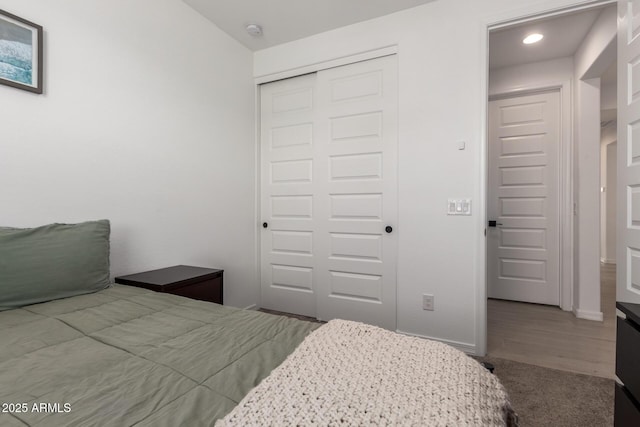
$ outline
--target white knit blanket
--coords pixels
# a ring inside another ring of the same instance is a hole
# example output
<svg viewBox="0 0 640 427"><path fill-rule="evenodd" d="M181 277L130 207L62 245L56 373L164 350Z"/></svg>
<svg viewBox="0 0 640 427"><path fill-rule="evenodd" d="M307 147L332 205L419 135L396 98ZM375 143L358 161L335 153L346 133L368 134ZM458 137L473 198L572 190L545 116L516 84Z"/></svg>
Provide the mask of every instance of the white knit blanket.
<svg viewBox="0 0 640 427"><path fill-rule="evenodd" d="M287 359L256 387L248 393L232 412L216 423L216 427L247 426L393 426L502 426L507 424L512 414L506 392L496 377L474 360L448 345L424 339L406 336L368 325L349 321L334 320L312 332Z"/></svg>

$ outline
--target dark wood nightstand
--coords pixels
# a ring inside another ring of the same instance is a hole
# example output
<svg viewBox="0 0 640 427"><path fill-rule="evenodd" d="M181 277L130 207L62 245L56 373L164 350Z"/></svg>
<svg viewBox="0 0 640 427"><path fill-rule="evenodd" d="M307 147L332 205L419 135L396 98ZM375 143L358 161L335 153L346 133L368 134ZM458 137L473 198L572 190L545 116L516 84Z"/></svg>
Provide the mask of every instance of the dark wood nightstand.
<svg viewBox="0 0 640 427"><path fill-rule="evenodd" d="M626 315L626 319L617 316L616 361L616 375L623 385L615 384L615 400L614 423L615 427L640 426L640 368L638 364L640 357L640 304L617 302L615 307Z"/></svg>
<svg viewBox="0 0 640 427"><path fill-rule="evenodd" d="M223 304L223 270L205 268L181 265L171 267L134 274L116 277L115 282L120 284L145 288L150 290L178 295L194 299Z"/></svg>

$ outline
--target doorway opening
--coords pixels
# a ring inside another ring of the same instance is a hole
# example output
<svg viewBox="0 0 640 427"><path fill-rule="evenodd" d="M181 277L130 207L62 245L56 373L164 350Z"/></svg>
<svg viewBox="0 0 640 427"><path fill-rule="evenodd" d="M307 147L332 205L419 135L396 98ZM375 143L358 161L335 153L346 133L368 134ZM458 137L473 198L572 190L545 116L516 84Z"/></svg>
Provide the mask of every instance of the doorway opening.
<svg viewBox="0 0 640 427"><path fill-rule="evenodd" d="M487 353L491 356L547 367L612 378L614 374L615 342L615 263L615 192L616 54L617 13L615 1L495 28L489 32L489 58L487 188Z"/></svg>

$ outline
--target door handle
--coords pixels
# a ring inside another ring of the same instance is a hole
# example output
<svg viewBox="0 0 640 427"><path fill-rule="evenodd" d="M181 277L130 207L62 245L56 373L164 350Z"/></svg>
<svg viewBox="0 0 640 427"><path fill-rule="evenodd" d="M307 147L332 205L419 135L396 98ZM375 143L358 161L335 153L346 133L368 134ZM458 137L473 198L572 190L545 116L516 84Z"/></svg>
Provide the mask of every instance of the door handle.
<svg viewBox="0 0 640 427"><path fill-rule="evenodd" d="M488 222L488 226L491 227L501 226L504 224L500 223L496 223L498 222L495 220L489 220Z"/></svg>
<svg viewBox="0 0 640 427"><path fill-rule="evenodd" d="M268 227L268 223L267 222L263 222L262 226L266 229Z"/></svg>
<svg viewBox="0 0 640 427"><path fill-rule="evenodd" d="M391 233L393 230L394 229L390 226L386 226L385 229L386 233Z"/></svg>

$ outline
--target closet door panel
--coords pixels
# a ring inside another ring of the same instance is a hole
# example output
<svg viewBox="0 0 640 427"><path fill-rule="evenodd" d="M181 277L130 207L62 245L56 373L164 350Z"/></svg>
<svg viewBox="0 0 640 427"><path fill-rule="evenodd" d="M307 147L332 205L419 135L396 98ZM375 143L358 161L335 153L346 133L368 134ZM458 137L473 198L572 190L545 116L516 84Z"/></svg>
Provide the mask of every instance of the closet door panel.
<svg viewBox="0 0 640 427"><path fill-rule="evenodd" d="M315 74L290 79L261 86L261 267L261 306L265 308L316 317L316 289L317 271L315 267L315 248L317 244L316 217L316 200L317 195L315 161L316 154L315 121L315 107L314 102L316 78Z"/></svg>
<svg viewBox="0 0 640 427"><path fill-rule="evenodd" d="M318 141L326 142L319 146L317 185L320 190L318 241L316 264L318 268L318 317L323 320L338 318L360 321L396 330L397 176L397 68L395 55L318 72L317 89L317 106L320 118L317 128ZM385 229L388 225L393 229L389 234Z"/></svg>

